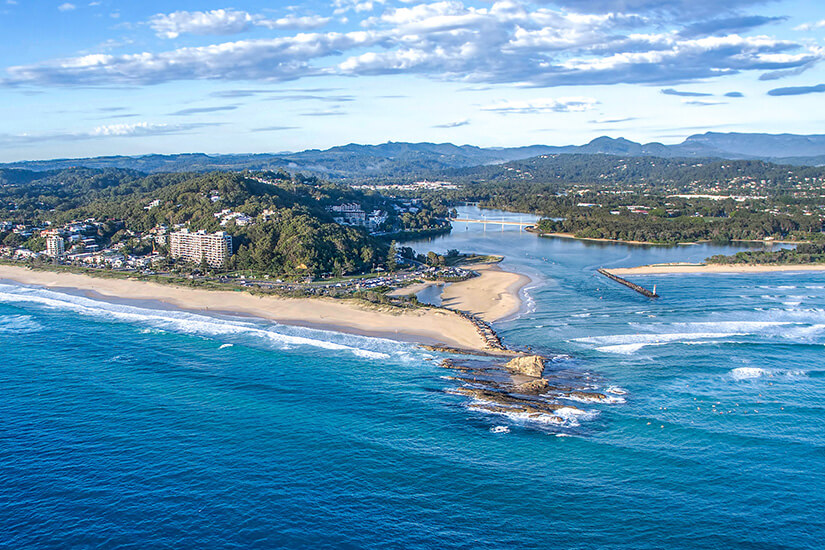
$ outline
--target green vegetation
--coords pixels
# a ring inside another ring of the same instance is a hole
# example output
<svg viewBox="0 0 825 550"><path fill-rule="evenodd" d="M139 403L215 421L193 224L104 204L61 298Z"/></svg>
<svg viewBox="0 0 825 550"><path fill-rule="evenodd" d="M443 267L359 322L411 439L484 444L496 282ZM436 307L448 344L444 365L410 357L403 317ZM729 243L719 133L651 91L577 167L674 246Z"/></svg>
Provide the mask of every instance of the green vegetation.
<svg viewBox="0 0 825 550"><path fill-rule="evenodd" d="M653 157L630 157L595 154L565 154L561 155L545 155L508 163L450 170L441 174L442 178L458 183L473 185L512 183L536 183L544 185L554 184L559 190L579 186L596 186L601 189L624 190L643 187L653 190L681 193L719 188L757 191L761 194L778 192L793 187L825 183L825 168L780 165L762 161L705 159L673 159Z"/></svg>
<svg viewBox="0 0 825 550"><path fill-rule="evenodd" d="M648 214L632 213L626 209L614 214L598 210L584 215L579 214L560 220L544 219L537 225L541 233L570 233L579 238L603 239L670 244L701 241L727 242L733 240L762 240L768 238L791 240L807 240L821 235L822 225L818 218L802 216L773 215L765 213L752 213L745 210L733 211L730 216L712 217L679 215L671 217Z"/></svg>
<svg viewBox="0 0 825 550"><path fill-rule="evenodd" d="M56 227L74 220L94 219L99 222L93 236L106 246L121 243L126 253L147 254L155 247L153 231L183 227L211 232L224 230L234 236L236 250L227 267L232 270L286 277L298 277L362 272L384 263L388 257L388 243L362 228L335 223L330 208L335 205L355 203L368 213L374 210L386 212L386 220L376 230L386 232L449 230L445 209L436 211L428 205L409 207L373 192L358 191L345 186L281 172L252 174L219 172L158 174L147 176L132 171L73 169L59 172L36 173L11 170L0 170L0 221L7 222L6 230L0 229L0 241L6 246L43 250L46 241L38 235L27 239L10 230L9 223L40 227L48 220ZM245 217L242 224L237 217L225 217L227 212Z"/></svg>
<svg viewBox="0 0 825 550"><path fill-rule="evenodd" d="M720 255L712 256L705 261L709 264L728 264L775 265L816 264L825 264L825 243L805 243L797 245L795 249L784 249L773 251L750 251L740 252L732 256Z"/></svg>

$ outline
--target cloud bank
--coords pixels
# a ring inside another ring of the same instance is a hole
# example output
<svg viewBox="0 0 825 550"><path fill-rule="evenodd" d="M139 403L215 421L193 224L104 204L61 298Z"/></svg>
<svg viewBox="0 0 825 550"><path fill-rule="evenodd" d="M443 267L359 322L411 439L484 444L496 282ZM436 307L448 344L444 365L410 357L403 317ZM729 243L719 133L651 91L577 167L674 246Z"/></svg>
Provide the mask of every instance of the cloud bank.
<svg viewBox="0 0 825 550"><path fill-rule="evenodd" d="M761 3L753 0L735 0L723 3L700 0L595 0L547 2L537 7L512 0L500 0L479 8L454 0L420 3L385 9L381 2L353 2L340 0L334 9L361 14L360 29L347 32L308 32L120 55L101 53L8 67L4 85L59 86L149 85L174 81L205 80L280 82L316 76L359 76L409 74L435 79L488 85L505 84L539 87L626 84L677 84L751 71L774 72L802 70L824 58L823 49L811 43L736 34L780 19L775 17L739 16L733 10ZM162 38L175 38L185 33L202 36L235 34L254 27L271 29L314 28L326 24L330 18L309 15L269 19L240 10L220 10L158 14L149 23ZM717 7L709 19L697 19L699 13ZM691 12L690 18L672 16Z"/></svg>

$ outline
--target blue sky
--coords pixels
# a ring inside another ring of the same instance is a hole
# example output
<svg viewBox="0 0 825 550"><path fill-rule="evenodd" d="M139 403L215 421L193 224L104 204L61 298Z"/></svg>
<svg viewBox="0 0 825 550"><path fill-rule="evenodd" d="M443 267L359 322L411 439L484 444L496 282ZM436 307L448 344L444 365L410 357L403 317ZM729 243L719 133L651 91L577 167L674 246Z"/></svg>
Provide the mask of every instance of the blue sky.
<svg viewBox="0 0 825 550"><path fill-rule="evenodd" d="M0 0L0 161L117 154L269 152L321 148L352 142L429 141L495 146L583 143L601 135L670 143L704 131L822 133L825 112L825 4L817 0L582 0L500 1L338 0L331 2L76 1Z"/></svg>

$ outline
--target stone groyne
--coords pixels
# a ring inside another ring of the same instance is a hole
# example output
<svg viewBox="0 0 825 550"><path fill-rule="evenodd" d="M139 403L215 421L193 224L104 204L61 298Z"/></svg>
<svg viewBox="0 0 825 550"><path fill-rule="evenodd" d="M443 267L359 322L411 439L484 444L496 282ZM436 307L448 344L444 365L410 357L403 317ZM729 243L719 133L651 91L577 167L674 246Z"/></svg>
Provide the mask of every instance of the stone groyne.
<svg viewBox="0 0 825 550"><path fill-rule="evenodd" d="M649 298L657 298L660 296L655 291L655 285L653 292L647 289L611 273L605 269L600 268L596 271L602 275L623 285L628 287L637 292Z"/></svg>
<svg viewBox="0 0 825 550"><path fill-rule="evenodd" d="M450 310L471 322L484 340L488 347L492 349L505 351L507 349L502 343L500 338L490 324L489 324L478 317L458 310Z"/></svg>

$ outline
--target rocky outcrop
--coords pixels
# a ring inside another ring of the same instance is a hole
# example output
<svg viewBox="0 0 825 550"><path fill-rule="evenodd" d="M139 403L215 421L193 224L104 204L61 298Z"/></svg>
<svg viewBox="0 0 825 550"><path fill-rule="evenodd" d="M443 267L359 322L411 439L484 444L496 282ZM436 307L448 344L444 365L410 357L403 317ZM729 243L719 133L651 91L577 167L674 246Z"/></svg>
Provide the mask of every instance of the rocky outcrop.
<svg viewBox="0 0 825 550"><path fill-rule="evenodd" d="M505 366L505 368L512 372L536 378L541 378L545 364L545 358L537 355L528 356L518 357L508 362Z"/></svg>
<svg viewBox="0 0 825 550"><path fill-rule="evenodd" d="M512 390L516 393L531 395L538 395L547 392L550 387L549 382L543 378L538 378L540 379L533 380L514 386Z"/></svg>
<svg viewBox="0 0 825 550"><path fill-rule="evenodd" d="M515 406L507 407L498 405L480 404L474 404L469 406L473 409L496 414L515 414L542 415L542 418L557 423L562 423L563 419L556 416L548 415L543 411L534 408L529 406Z"/></svg>
<svg viewBox="0 0 825 550"><path fill-rule="evenodd" d="M568 397L582 401L591 402L603 402L608 399L606 395L601 393L593 393L578 391L572 391L562 396Z"/></svg>
<svg viewBox="0 0 825 550"><path fill-rule="evenodd" d="M552 414L555 410L566 407L575 409L575 407L566 406L554 403L550 403L511 395L506 393L492 390L462 387L454 390L457 393L463 394L478 400L514 408L520 408L525 410L515 412L523 412L547 414Z"/></svg>

